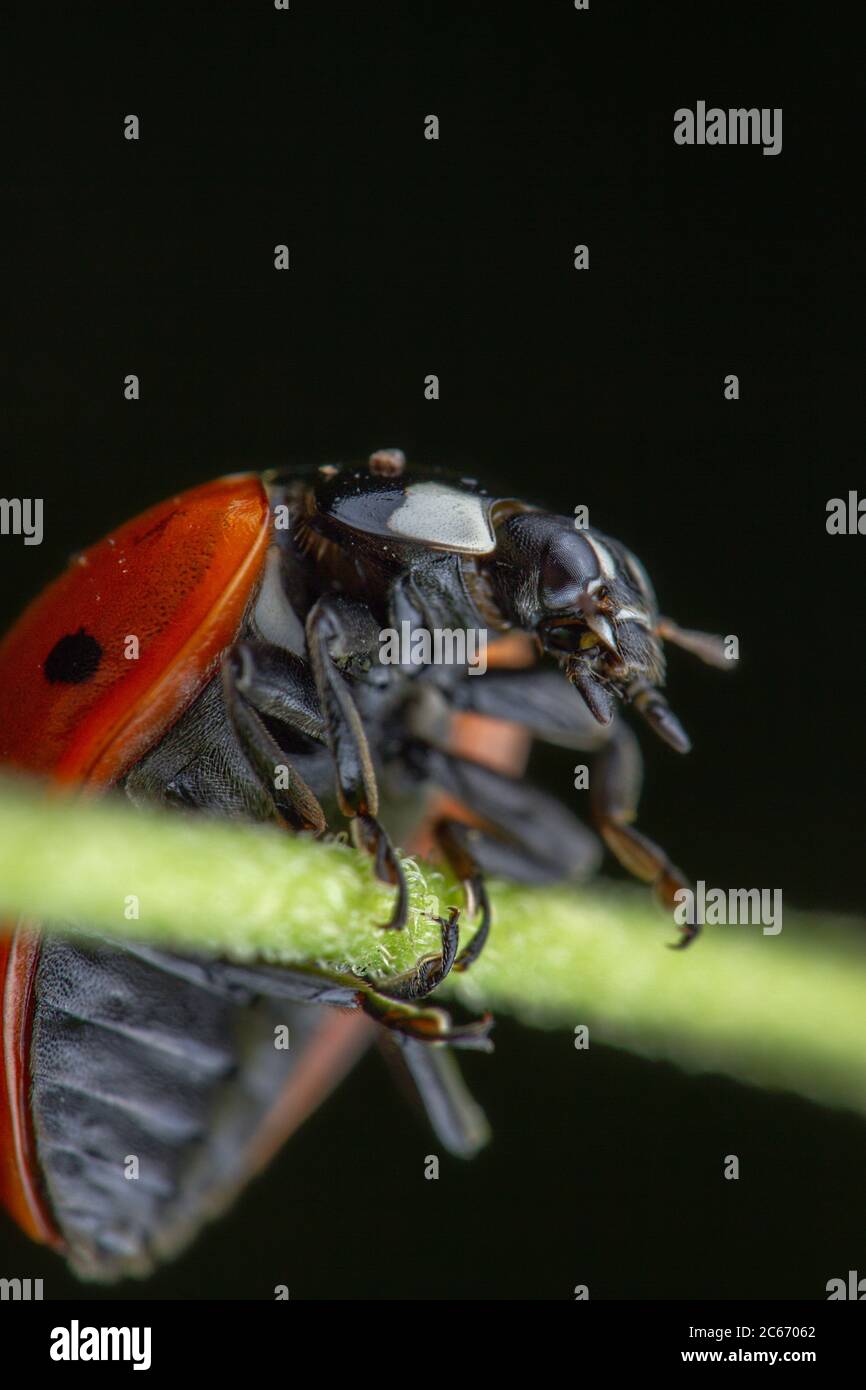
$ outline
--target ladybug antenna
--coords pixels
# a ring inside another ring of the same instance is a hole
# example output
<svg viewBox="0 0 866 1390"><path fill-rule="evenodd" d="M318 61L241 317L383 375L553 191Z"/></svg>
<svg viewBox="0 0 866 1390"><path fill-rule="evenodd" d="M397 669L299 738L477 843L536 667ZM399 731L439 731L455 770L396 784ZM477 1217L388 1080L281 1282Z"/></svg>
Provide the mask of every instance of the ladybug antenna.
<svg viewBox="0 0 866 1390"><path fill-rule="evenodd" d="M731 669L732 664L726 652L725 641L722 637L697 631L683 629L671 619L660 616L655 628L655 634L663 640L691 653L710 666L723 669Z"/></svg>

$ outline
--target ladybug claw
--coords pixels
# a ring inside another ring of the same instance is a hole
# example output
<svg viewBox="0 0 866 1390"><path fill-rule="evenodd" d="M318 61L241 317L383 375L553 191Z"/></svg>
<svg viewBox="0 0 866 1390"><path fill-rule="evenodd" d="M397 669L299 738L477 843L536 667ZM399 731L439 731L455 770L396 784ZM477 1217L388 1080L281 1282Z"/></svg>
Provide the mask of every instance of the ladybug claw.
<svg viewBox="0 0 866 1390"><path fill-rule="evenodd" d="M390 995L381 986L376 990L360 991L356 1000L364 1011L382 1025L400 1034L428 1044L449 1044L456 1047L491 1052L493 1047L489 1037L494 1020L489 1012L481 1018L462 1025L453 1025L448 1013L437 1007L422 1008Z"/></svg>
<svg viewBox="0 0 866 1390"><path fill-rule="evenodd" d="M467 899L471 899L477 911L481 912L481 920L472 941L463 950L454 962L453 969L460 973L465 972L481 954L489 935L492 918L492 911L483 877L478 875L464 885L467 891Z"/></svg>
<svg viewBox="0 0 866 1390"><path fill-rule="evenodd" d="M681 951L686 949L695 939L700 934L701 928L699 924L690 924L683 927L679 941L666 943L669 949Z"/></svg>
<svg viewBox="0 0 866 1390"><path fill-rule="evenodd" d="M397 891L392 914L388 921L377 924L380 930L402 930L406 924L408 913L408 889L400 862L384 829L374 817L367 815L358 815L352 822L352 834L357 847L364 850L373 857L376 875L382 882L396 887Z"/></svg>

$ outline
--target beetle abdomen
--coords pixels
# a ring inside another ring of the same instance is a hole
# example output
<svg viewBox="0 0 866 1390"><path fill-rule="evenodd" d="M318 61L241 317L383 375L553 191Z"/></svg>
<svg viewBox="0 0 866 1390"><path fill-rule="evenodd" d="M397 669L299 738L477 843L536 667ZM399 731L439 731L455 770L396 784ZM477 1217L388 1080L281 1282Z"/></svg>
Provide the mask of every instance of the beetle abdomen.
<svg viewBox="0 0 866 1390"><path fill-rule="evenodd" d="M103 1279L142 1273L189 1241L200 1225L224 1205L245 1177L249 1141L262 1124L321 1020L321 1010L258 998L220 979L220 967L140 948L130 951L73 939L46 938L41 947L31 1051L32 1113L41 1170L53 1213L78 1274ZM289 1028L290 1048L277 1047L275 1029L281 1022Z"/></svg>

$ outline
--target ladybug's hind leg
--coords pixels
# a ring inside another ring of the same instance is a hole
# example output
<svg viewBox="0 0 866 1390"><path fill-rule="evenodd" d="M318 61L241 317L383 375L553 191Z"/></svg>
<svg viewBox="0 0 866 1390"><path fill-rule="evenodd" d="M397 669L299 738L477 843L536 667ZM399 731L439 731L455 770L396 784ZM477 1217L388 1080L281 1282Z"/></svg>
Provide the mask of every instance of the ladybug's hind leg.
<svg viewBox="0 0 866 1390"><path fill-rule="evenodd" d="M395 999L377 989L368 989L359 995L360 1006L370 1017L396 1035L428 1045L446 1043L456 1047L487 1051L493 1050L488 1036L494 1020L490 1014L463 1024L453 1024L448 1013L434 1006L424 1007Z"/></svg>
<svg viewBox="0 0 866 1390"><path fill-rule="evenodd" d="M488 1014L464 1024L454 1024L446 1010L423 1003L425 995L435 988L448 971L440 968L437 955L405 975L377 981L358 975L320 968L253 966L224 962L219 965L221 977L236 987L253 989L270 996L311 1004L319 1004L361 1010L392 1033L427 1044L449 1043L454 1046L489 1051L493 1045L488 1041L493 1017ZM440 919L442 931L442 958L453 960L457 942L456 910L446 919Z"/></svg>
<svg viewBox="0 0 866 1390"><path fill-rule="evenodd" d="M447 1047L427 1045L403 1034L392 1031L382 1035L381 1049L389 1060L404 1066L419 1095L434 1130L447 1150L460 1158L472 1158L490 1137L490 1128L483 1113L467 1090L453 1056Z"/></svg>

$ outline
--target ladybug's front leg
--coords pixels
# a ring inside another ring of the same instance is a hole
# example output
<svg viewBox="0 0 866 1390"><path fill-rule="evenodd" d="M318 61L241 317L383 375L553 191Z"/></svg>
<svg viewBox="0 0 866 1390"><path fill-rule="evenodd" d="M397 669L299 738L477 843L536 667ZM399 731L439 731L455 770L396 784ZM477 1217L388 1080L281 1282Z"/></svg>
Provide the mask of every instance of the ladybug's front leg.
<svg viewBox="0 0 866 1390"><path fill-rule="evenodd" d="M555 672L494 671L475 683L465 682L455 691L455 704L482 714L520 722L538 738L564 746L585 748L597 754L592 773L591 791L593 818L606 846L629 872L653 886L662 903L673 911L676 891L689 883L663 850L633 826L642 784L642 760L638 740L618 714L609 726L600 727L572 697L573 693ZM540 866L559 853L562 865L593 867L594 849L590 842L580 845L577 825L569 829L561 805L544 807L540 800L533 809L519 785L509 790L507 783L493 796L489 786L492 775L453 763L443 769L457 779L459 794L494 823L505 827L519 843L511 850L512 864L497 862L495 843L480 841L477 854L487 872L525 877L524 844ZM679 944L685 947L697 933L696 927L686 927ZM479 834L470 832L470 838L479 842Z"/></svg>
<svg viewBox="0 0 866 1390"><path fill-rule="evenodd" d="M308 652L323 716L326 736L335 764L338 800L343 814L351 820L354 843L372 856L378 878L397 888L395 906L387 927L399 929L405 925L408 907L408 891L400 863L387 835L378 820L378 788L363 724L343 670L353 660L364 658L375 659L379 631L367 609L343 599L320 598L310 612L306 624Z"/></svg>
<svg viewBox="0 0 866 1390"><path fill-rule="evenodd" d="M677 904L677 891L690 887L688 881L660 847L634 827L642 776L642 761L638 742L630 728L618 719L611 725L608 740L594 766L591 797L594 817L605 843L623 866L636 877L652 886L661 903L673 912ZM678 947L686 947L701 930L696 923L683 927Z"/></svg>

